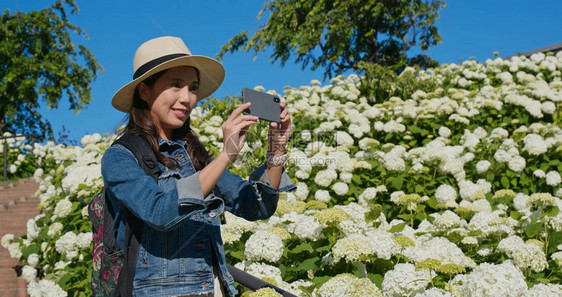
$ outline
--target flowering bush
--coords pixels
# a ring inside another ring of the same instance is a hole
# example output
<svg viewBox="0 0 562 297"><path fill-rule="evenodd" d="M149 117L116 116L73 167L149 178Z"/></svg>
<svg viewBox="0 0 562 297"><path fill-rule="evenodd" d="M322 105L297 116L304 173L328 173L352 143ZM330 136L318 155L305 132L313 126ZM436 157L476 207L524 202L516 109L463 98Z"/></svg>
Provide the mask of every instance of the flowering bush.
<svg viewBox="0 0 562 297"><path fill-rule="evenodd" d="M310 86L285 89L284 98L292 113L294 127L286 169L298 188L296 192L281 195L276 213L268 220L252 223L228 214L222 232L228 260L237 267L300 296L482 296L493 293L509 296L562 295L562 187L560 175L562 168L562 77L562 53L554 55L535 54L529 58L521 57L445 65L423 72L408 67L385 92L367 90L382 86L354 75L335 77L326 87L313 80ZM44 145L45 160L52 163L51 169L38 169L35 174L41 185L38 195L43 213L28 223L28 234L22 238L4 237L2 243L12 255L26 264L25 273L30 280L37 277L42 281L30 283L30 295L55 284L72 296L89 295L90 257L86 239L91 239L90 224L84 209L86 202L100 189L99 160L113 137L85 136L80 147ZM192 125L214 155L222 149L221 123L239 101L235 97L224 100L211 99L192 112ZM245 176L265 159L267 123L259 123L249 130L245 147L230 171ZM377 98L378 94L391 94L390 98ZM255 294L270 295L265 290Z"/></svg>
<svg viewBox="0 0 562 297"><path fill-rule="evenodd" d="M0 164L4 164L4 146L6 145L7 158L6 162L7 166L6 171L8 180L15 180L21 178L31 177L38 167L36 155L32 153L33 147L26 138L22 136L23 137L7 138L4 140L0 141ZM12 136L10 132L6 132L1 136L8 137Z"/></svg>

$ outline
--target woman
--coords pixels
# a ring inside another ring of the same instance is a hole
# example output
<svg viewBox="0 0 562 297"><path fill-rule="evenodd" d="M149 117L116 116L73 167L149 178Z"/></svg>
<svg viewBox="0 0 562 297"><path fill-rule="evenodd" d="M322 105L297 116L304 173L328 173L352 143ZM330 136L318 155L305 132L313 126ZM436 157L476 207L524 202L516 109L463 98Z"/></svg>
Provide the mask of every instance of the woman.
<svg viewBox="0 0 562 297"><path fill-rule="evenodd" d="M287 110L282 102L280 123L270 123L268 162L252 173L249 181L230 173L227 168L243 147L247 129L258 121L257 117L241 114L250 104L239 105L222 125L224 144L222 152L212 159L190 128L189 115L198 101L211 95L223 82L225 68L217 61L208 57L192 55L181 39L167 36L150 40L138 47L133 61L134 71L133 81L121 88L113 97L112 104L116 109L128 113L129 119L124 132L140 136L152 147L162 173L156 182L141 169L132 153L120 144L109 147L102 160L102 173L108 197L117 212L115 224L119 224L117 239L120 248L124 248L125 219L127 214L133 214L144 223L134 277L133 290L135 296L215 296L238 294L226 266L223 246L220 234L220 216L225 210L249 220L267 219L275 212L279 191L295 190L282 166L286 156L285 146L289 137L291 120Z"/></svg>

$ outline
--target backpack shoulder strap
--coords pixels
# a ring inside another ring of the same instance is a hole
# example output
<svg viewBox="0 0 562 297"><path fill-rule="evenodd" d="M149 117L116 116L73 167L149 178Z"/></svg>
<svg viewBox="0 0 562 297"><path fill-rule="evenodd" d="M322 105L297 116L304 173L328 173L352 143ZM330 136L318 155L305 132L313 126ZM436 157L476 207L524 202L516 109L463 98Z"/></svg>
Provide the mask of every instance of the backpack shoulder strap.
<svg viewBox="0 0 562 297"><path fill-rule="evenodd" d="M157 160L155 155L148 143L141 137L137 135L129 134L125 134L117 140L112 144L120 144L122 145L133 153L139 164L148 175L152 177L156 180L161 173L161 171L157 164Z"/></svg>
<svg viewBox="0 0 562 297"><path fill-rule="evenodd" d="M125 247L126 251L124 267L119 276L118 283L118 296L123 296L127 297L132 296L133 282L139 251L143 226L143 222L135 216L128 210L125 225ZM157 159L149 144L141 137L137 135L125 134L112 144L120 144L132 152L142 169L157 182L161 171L157 164Z"/></svg>

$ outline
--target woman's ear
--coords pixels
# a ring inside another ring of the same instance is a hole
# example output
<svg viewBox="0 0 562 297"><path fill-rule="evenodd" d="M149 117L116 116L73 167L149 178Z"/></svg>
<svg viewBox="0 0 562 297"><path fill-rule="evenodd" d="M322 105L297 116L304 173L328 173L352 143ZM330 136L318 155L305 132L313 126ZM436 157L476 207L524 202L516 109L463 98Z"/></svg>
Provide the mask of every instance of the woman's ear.
<svg viewBox="0 0 562 297"><path fill-rule="evenodd" d="M137 87L140 98L144 101L150 106L150 88L143 82L141 82Z"/></svg>

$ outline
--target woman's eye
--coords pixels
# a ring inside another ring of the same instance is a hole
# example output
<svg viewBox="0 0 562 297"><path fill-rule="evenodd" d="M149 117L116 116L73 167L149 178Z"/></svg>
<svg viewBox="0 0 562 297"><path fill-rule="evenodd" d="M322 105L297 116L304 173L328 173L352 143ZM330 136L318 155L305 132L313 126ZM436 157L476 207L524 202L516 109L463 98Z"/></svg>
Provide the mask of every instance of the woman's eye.
<svg viewBox="0 0 562 297"><path fill-rule="evenodd" d="M198 91L199 87L199 85L192 85L190 89L195 92L196 91Z"/></svg>
<svg viewBox="0 0 562 297"><path fill-rule="evenodd" d="M175 82L174 83L173 82L171 86L175 88L180 88L181 87L179 83Z"/></svg>

